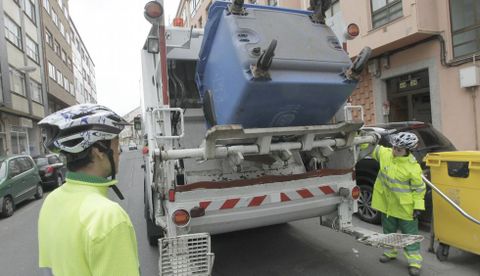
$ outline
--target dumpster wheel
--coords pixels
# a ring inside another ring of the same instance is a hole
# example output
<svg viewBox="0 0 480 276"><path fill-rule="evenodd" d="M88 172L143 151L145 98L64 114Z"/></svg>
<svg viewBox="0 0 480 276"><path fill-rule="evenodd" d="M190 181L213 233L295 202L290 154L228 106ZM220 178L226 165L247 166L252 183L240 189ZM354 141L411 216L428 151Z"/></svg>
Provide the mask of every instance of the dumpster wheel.
<svg viewBox="0 0 480 276"><path fill-rule="evenodd" d="M439 243L436 249L436 256L438 260L442 262L447 260L449 253L449 245L443 244L444 243Z"/></svg>

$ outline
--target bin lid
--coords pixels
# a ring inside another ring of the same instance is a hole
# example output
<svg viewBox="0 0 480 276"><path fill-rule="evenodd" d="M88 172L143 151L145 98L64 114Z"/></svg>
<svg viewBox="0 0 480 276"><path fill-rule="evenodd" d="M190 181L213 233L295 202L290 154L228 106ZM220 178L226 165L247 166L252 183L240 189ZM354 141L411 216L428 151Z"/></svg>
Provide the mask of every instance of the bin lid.
<svg viewBox="0 0 480 276"><path fill-rule="evenodd" d="M444 152L428 153L425 158L425 160L428 166L436 161L436 162L447 161L461 161L466 162L471 161L476 162L480 162L480 151L452 151L450 152Z"/></svg>

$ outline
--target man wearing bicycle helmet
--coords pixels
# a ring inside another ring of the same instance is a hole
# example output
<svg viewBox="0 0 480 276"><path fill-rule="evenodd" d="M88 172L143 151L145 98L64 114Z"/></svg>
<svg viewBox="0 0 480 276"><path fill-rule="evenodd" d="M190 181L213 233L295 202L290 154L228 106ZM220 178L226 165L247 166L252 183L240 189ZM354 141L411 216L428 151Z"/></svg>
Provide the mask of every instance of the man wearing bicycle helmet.
<svg viewBox="0 0 480 276"><path fill-rule="evenodd" d="M135 232L129 217L119 204L106 198L110 186L122 200L124 198L116 186L115 176L119 162L119 142L118 135L128 122L106 107L92 104L81 104L64 109L48 116L38 123L44 129L47 135L45 145L49 150L66 155L68 172L65 184L53 191L46 199L41 209L38 224L39 254L39 266L46 275L139 275L139 265Z"/></svg>
<svg viewBox="0 0 480 276"><path fill-rule="evenodd" d="M420 210L424 210L424 197L426 189L421 177L422 171L420 166L415 158L409 151L418 145L418 139L415 134L407 132L400 132L391 136L392 149L377 145L371 155L376 160L379 162L380 168L375 182L372 203L372 207L382 213L382 225L384 234L395 233L399 230L404 234L409 234L418 235L418 218ZM415 243L404 248L404 254L408 262L409 275L420 275L420 271L423 258L420 253L420 243ZM380 262L385 263L395 259L398 253L396 249L387 249L380 258Z"/></svg>

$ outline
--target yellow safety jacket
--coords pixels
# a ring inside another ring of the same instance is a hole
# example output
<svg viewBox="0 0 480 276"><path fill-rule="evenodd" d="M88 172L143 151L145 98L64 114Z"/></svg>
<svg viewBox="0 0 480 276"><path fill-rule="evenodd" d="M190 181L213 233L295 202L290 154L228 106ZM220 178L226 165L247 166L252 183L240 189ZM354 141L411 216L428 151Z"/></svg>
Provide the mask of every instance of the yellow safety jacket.
<svg viewBox="0 0 480 276"><path fill-rule="evenodd" d="M104 178L69 172L66 179L66 183L49 194L41 209L38 224L39 254L39 266L47 273L58 276L80 275L85 276L91 275L106 276L131 276L139 275L139 265L137 244L134 229L129 217L119 204L108 199L107 194L108 187L117 183Z"/></svg>
<svg viewBox="0 0 480 276"><path fill-rule="evenodd" d="M413 220L413 210L424 210L424 196L426 191L426 187L421 178L422 171L420 166L412 154L404 157L394 157L391 148L387 148L382 146L376 146L371 156L379 162L380 168L374 186L372 205L373 208L389 216L405 220Z"/></svg>

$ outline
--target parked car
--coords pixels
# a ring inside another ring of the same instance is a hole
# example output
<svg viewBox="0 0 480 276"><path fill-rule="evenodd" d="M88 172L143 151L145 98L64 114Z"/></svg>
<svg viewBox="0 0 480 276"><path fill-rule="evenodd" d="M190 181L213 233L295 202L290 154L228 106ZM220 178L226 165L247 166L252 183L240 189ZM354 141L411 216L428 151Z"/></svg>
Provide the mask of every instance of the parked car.
<svg viewBox="0 0 480 276"><path fill-rule="evenodd" d="M31 157L27 155L16 155L12 156L4 156L0 157L0 207L1 216L6 217L13 215L15 208L17 204L32 197L39 199L43 197L43 188L37 167Z"/></svg>
<svg viewBox="0 0 480 276"><path fill-rule="evenodd" d="M400 132L410 132L416 134L419 139L418 147L411 152L420 164L426 176L430 178L429 169L423 160L427 153L434 152L453 151L457 150L452 143L441 133L431 125L427 123L412 121L407 122L398 122L374 125L362 128L363 130L370 131L375 131L383 136L378 144L385 146L391 147L390 139L390 135ZM360 219L370 223L379 224L381 216L377 211L371 208L372 197L373 193L373 186L377 176L379 168L379 163L370 157L366 157L356 164L356 180L357 184L361 189L361 193L358 204L358 215ZM427 185L427 191L425 197L425 205L426 209L420 217L420 221L430 222L432 213L432 199L431 190Z"/></svg>
<svg viewBox="0 0 480 276"><path fill-rule="evenodd" d="M44 155L33 157L39 170L40 177L41 177L44 188L54 188L58 187L64 183L65 178L67 170L65 163L61 159L59 155L53 154L47 154L49 155Z"/></svg>
<svg viewBox="0 0 480 276"><path fill-rule="evenodd" d="M132 142L130 142L128 146L129 150L137 150L137 147L136 143Z"/></svg>

